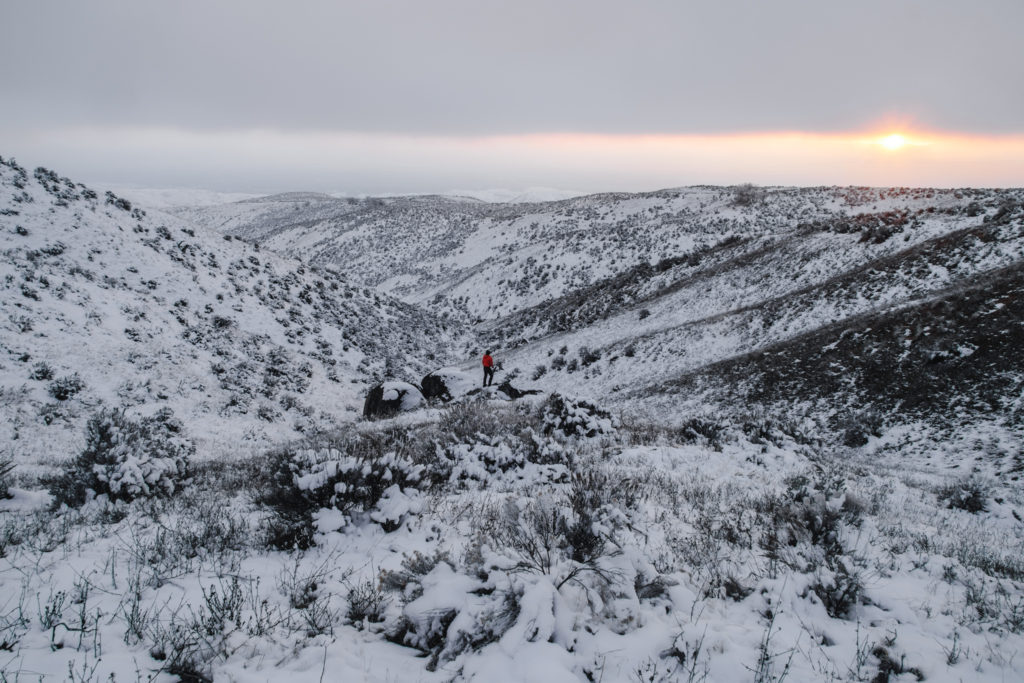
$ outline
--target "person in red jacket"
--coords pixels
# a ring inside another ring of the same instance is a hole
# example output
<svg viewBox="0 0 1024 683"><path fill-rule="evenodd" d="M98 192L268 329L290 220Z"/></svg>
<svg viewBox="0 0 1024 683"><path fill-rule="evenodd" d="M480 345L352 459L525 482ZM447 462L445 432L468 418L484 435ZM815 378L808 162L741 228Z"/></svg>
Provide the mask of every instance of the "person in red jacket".
<svg viewBox="0 0 1024 683"><path fill-rule="evenodd" d="M486 350L482 359L483 371L483 386L486 387L492 385L494 374L494 362L491 356L491 350Z"/></svg>

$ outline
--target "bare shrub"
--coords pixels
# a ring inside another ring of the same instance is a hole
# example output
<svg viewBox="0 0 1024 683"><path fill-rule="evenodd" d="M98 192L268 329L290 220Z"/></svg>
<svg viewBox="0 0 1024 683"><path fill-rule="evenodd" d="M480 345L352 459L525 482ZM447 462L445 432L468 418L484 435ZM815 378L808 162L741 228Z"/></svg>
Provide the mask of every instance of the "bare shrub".
<svg viewBox="0 0 1024 683"><path fill-rule="evenodd" d="M756 205L764 200L764 191L759 188L756 185L749 183L733 186L733 194L732 203L737 206L748 207Z"/></svg>
<svg viewBox="0 0 1024 683"><path fill-rule="evenodd" d="M937 491L939 499L946 502L948 507L952 509L959 509L974 513L984 512L987 508L987 501L991 494L989 485L975 477L968 477L943 486Z"/></svg>
<svg viewBox="0 0 1024 683"><path fill-rule="evenodd" d="M367 579L351 588L348 595L348 605L346 616L350 623L357 625L367 622L372 623L381 623L384 619L384 611L387 604L387 597L379 583Z"/></svg>

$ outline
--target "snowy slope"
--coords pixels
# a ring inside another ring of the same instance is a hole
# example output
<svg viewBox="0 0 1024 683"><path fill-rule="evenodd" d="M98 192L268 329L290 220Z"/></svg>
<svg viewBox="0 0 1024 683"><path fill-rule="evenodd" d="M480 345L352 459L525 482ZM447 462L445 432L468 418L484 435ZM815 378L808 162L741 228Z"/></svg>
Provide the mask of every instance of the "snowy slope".
<svg viewBox="0 0 1024 683"><path fill-rule="evenodd" d="M172 216L146 212L113 194L101 195L41 168L33 174L7 160L0 168L0 230L4 235L0 313L0 384L5 398L0 415L4 442L12 444L19 459L36 461L70 456L81 440L81 426L90 414L107 405L145 413L170 406L210 456L241 447L244 441L268 442L353 418L369 382L388 376L414 380L445 362L455 337L441 320L383 295L351 284L330 269L314 269L228 237L191 226Z"/></svg>
<svg viewBox="0 0 1024 683"><path fill-rule="evenodd" d="M296 201L287 196L179 212L184 218L315 262L335 264L354 279L393 293L410 302L424 302L479 318L492 318L541 302L643 262L655 261L718 239L737 229L750 229L749 216L715 217L707 221L698 208L730 193L717 188L641 195L602 195L541 204L489 204L457 201L442 197L375 198L363 200L304 197Z"/></svg>
<svg viewBox="0 0 1024 683"><path fill-rule="evenodd" d="M954 289L977 287L993 272L1019 267L1024 246L1019 206L1024 193L1013 190L870 188L765 188L744 200L740 188L694 187L635 195L598 195L545 204L475 205L428 197L340 201L317 195L286 196L187 212L192 218L284 251L335 263L364 282L430 308L474 319L484 347L496 348L501 366L546 390L572 391L641 412L654 407L662 417L679 416L679 396L666 400L662 384L823 331L823 346L837 341L830 336L855 332L862 317L920 306ZM869 396L849 392L835 399L849 410L862 409ZM462 365L475 371L476 357ZM752 409L743 401L736 410Z"/></svg>
<svg viewBox="0 0 1024 683"><path fill-rule="evenodd" d="M941 224L946 211L993 200L997 194L976 191L898 190L871 190L863 188L770 188L753 205L737 204L737 188L695 187L640 194L604 194L539 204L489 204L460 202L444 197L406 197L338 200L324 195L286 195L221 206L179 210L187 219L314 262L335 264L355 280L392 293L412 303L426 303L438 310L461 312L473 319L493 319L535 306L646 264L653 265L711 247L730 237L776 241L806 224L847 221L860 214L928 211ZM834 271L838 264L825 264L825 269Z"/></svg>
<svg viewBox="0 0 1024 683"><path fill-rule="evenodd" d="M599 396L639 388L862 315L927 300L947 289L971 285L991 271L1020 266L1024 245L1024 231L1018 211L995 219L997 207L988 214L972 216L957 212L936 218L925 212L882 241L865 240L862 233L837 232L828 225L806 225L788 232L754 239L725 241L715 248L658 268L643 267L618 278L482 326L492 345L506 347L506 360L531 373L543 365L548 373L539 380L542 385L559 386L569 382ZM575 358L581 369L567 379L566 368Z"/></svg>

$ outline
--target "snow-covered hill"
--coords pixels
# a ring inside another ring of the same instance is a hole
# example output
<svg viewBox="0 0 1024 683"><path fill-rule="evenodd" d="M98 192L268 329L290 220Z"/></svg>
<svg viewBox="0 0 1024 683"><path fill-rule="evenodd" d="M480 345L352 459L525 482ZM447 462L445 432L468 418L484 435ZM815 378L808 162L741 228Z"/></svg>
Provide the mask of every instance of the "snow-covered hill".
<svg viewBox="0 0 1024 683"><path fill-rule="evenodd" d="M445 362L457 336L447 323L390 297L350 283L330 268L312 268L259 248L155 212L151 214L112 194L100 194L46 170L27 171L10 159L0 164L0 231L4 236L0 309L0 430L20 460L38 462L70 455L81 440L84 420L102 407L123 407L144 413L169 406L210 456L248 440L264 443L327 427L354 417L369 383L386 375L414 379Z"/></svg>
<svg viewBox="0 0 1024 683"><path fill-rule="evenodd" d="M185 212L194 220L289 253L336 264L352 277L421 305L474 320L485 344L496 349L506 371L517 367L527 379L548 390L568 390L641 411L657 406L661 416L680 416L678 400L663 401L663 384L821 332L826 346L837 342L830 336L857 333L865 317L920 306L957 289L980 287L992 273L1020 269L1024 245L1021 209L1024 193L1020 190L696 187L634 195L599 195L537 205L484 205L427 197L343 201L315 195L284 196ZM859 411L870 397L858 389L836 399L847 410ZM926 316L907 332L916 344L929 324Z"/></svg>
<svg viewBox="0 0 1024 683"><path fill-rule="evenodd" d="M802 224L790 230L752 237L726 239L714 247L651 267L645 266L484 326L494 346L508 347L507 360L537 375L541 385L565 386L568 382L597 395L632 392L725 360L753 353L819 329L858 331L858 317L924 303L955 289L979 286L990 274L1005 269L1021 271L1024 248L1024 214L1010 196L994 195L985 210L948 206L946 211L864 215L854 225L838 220ZM907 338L919 342L923 332L918 327L907 331Z"/></svg>
<svg viewBox="0 0 1024 683"><path fill-rule="evenodd" d="M772 188L749 193L747 188L694 187L640 194L604 194L539 204L486 204L433 196L336 200L326 195L292 194L218 206L179 210L181 217L313 262L335 264L354 279L415 303L427 303L436 309L462 311L473 319L495 319L553 299L639 267L688 256L732 238L754 239L763 248L806 225L847 223L858 234L861 226L851 223L860 214L908 216L915 226L929 219L929 230L908 232L916 241L921 235L954 229L958 221L945 212L1000 200L994 192L847 188ZM843 261L819 264L823 277L844 267ZM845 241L828 247L846 247Z"/></svg>
<svg viewBox="0 0 1024 683"><path fill-rule="evenodd" d="M353 278L414 303L429 303L437 309L464 312L473 318L491 319L534 305L644 262L656 261L702 245L713 243L738 230L752 229L748 218L728 209L723 216L704 215L703 204L719 200L722 189L696 189L647 195L602 195L541 204L488 204L443 197L412 197L339 200L323 196L284 196L178 212L182 217L314 262L334 264Z"/></svg>
<svg viewBox="0 0 1024 683"><path fill-rule="evenodd" d="M219 192L208 190L189 188L146 188L115 186L106 186L98 189L111 191L118 196L123 197L134 203L149 209L167 210L182 207L196 207L217 205L257 198L262 195L237 192Z"/></svg>

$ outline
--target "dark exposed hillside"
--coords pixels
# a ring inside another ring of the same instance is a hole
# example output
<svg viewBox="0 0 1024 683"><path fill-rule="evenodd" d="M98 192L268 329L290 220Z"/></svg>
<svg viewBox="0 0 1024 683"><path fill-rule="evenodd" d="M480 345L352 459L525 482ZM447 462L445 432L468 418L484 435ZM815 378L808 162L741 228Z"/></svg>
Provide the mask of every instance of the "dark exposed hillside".
<svg viewBox="0 0 1024 683"><path fill-rule="evenodd" d="M851 318L741 356L724 360L636 393L666 404L684 397L699 396L702 403L726 412L757 411L757 406L780 412L795 404L811 402L831 415L834 428L856 428L860 422L865 436L886 422L924 421L940 429L953 429L975 421L992 421L1024 438L1024 281L1024 261L977 278L971 284L954 287L907 306ZM1024 458L1018 453L1004 467L1016 479L1024 469Z"/></svg>

